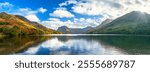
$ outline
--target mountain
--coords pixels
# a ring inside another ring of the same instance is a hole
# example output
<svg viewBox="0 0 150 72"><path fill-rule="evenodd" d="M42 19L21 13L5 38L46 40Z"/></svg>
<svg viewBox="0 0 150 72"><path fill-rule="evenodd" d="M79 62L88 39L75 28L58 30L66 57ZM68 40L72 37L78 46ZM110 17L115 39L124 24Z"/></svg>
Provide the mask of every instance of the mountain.
<svg viewBox="0 0 150 72"><path fill-rule="evenodd" d="M88 31L92 29L94 29L90 26L89 26L85 28L70 28L72 33L75 34L84 34Z"/></svg>
<svg viewBox="0 0 150 72"><path fill-rule="evenodd" d="M58 33L57 32L53 30L51 31L44 30L44 28L42 29L38 27L33 24L32 23L32 22L25 18L25 17L17 15L13 15L2 12L0 14L0 34L9 35L16 35L14 36L21 35L35 35L49 33L56 33L54 32Z"/></svg>
<svg viewBox="0 0 150 72"><path fill-rule="evenodd" d="M56 30L66 34L70 34L71 32L70 28L69 28L66 26L62 26L60 27Z"/></svg>
<svg viewBox="0 0 150 72"><path fill-rule="evenodd" d="M89 30L93 28L89 26L85 28L68 28L67 26L63 26L61 27L60 27L56 30L66 34L83 34L87 32Z"/></svg>
<svg viewBox="0 0 150 72"><path fill-rule="evenodd" d="M150 14L137 11L133 11L133 12L128 13L116 19L109 23L104 25L99 25L101 26L100 28L95 30L91 32L88 33L98 33L113 34L150 34Z"/></svg>

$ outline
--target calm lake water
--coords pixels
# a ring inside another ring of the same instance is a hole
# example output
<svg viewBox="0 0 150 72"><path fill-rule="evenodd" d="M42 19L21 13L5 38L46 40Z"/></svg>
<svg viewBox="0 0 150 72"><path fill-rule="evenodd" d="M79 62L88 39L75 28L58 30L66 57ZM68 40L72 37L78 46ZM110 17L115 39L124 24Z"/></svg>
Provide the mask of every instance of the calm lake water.
<svg viewBox="0 0 150 72"><path fill-rule="evenodd" d="M150 55L150 36L141 36L115 35L77 35L73 34L75 35L51 35L39 36L21 37L10 37L0 38L0 54L3 55L11 54L10 55L16 54L23 55L142 55L140 54L148 55L146 54Z"/></svg>

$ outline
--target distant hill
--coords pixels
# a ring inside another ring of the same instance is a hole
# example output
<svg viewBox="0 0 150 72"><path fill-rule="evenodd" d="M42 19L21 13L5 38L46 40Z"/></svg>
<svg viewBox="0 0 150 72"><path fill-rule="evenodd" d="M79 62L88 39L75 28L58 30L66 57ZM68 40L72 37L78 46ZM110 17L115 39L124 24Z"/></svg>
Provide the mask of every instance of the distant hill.
<svg viewBox="0 0 150 72"><path fill-rule="evenodd" d="M98 33L113 34L150 34L150 14L145 13L137 11L133 11L133 12L128 13L116 19L109 23L104 25L100 25L101 27L91 32L88 33Z"/></svg>
<svg viewBox="0 0 150 72"><path fill-rule="evenodd" d="M9 35L35 35L39 34L52 33L60 33L58 32L53 30L49 31L51 30L45 30L48 28L44 27L46 28L43 27L43 29L36 26L35 23L33 23L24 17L22 16L17 15L13 15L2 12L1 14L0 12L0 34ZM42 25L38 24L39 25L41 26Z"/></svg>
<svg viewBox="0 0 150 72"><path fill-rule="evenodd" d="M112 22L114 20L110 19L108 19L104 20L99 26L96 27L99 28L100 28Z"/></svg>
<svg viewBox="0 0 150 72"><path fill-rule="evenodd" d="M91 29L87 31L87 33L95 31L99 29L104 26L113 21L112 19L107 19L105 20L99 25L94 28Z"/></svg>
<svg viewBox="0 0 150 72"><path fill-rule="evenodd" d="M60 27L56 30L66 34L71 34L71 32L70 28L69 28L66 26L62 26Z"/></svg>
<svg viewBox="0 0 150 72"><path fill-rule="evenodd" d="M59 27L57 31L59 31L66 34L83 34L87 32L89 30L93 28L89 26L85 28L69 28L66 26L61 26L63 27Z"/></svg>
<svg viewBox="0 0 150 72"><path fill-rule="evenodd" d="M84 34L88 31L94 28L89 26L85 28L70 28L72 33L75 34Z"/></svg>

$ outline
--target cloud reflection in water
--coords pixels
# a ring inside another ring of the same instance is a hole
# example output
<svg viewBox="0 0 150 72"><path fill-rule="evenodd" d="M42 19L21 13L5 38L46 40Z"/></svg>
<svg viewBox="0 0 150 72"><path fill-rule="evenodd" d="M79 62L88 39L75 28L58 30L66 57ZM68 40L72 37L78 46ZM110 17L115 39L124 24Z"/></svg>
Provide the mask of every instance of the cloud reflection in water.
<svg viewBox="0 0 150 72"><path fill-rule="evenodd" d="M56 38L52 38L34 47L27 48L29 49L24 52L20 54L26 54L33 55L31 54L35 55L33 54L38 55L113 55L120 54L122 55L127 53L125 52L119 48L117 48L113 46L108 45L96 40L90 39L91 40L84 38L76 38L78 39L71 37L72 38L67 38L67 40L63 40L63 38L55 37Z"/></svg>

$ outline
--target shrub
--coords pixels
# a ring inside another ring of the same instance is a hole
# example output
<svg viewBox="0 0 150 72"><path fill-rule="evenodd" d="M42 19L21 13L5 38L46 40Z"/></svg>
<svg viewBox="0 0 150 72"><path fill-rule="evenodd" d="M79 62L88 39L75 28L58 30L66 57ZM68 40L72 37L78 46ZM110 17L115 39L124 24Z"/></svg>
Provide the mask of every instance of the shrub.
<svg viewBox="0 0 150 72"><path fill-rule="evenodd" d="M1 22L0 20L0 25L7 25L11 23L8 22Z"/></svg>

